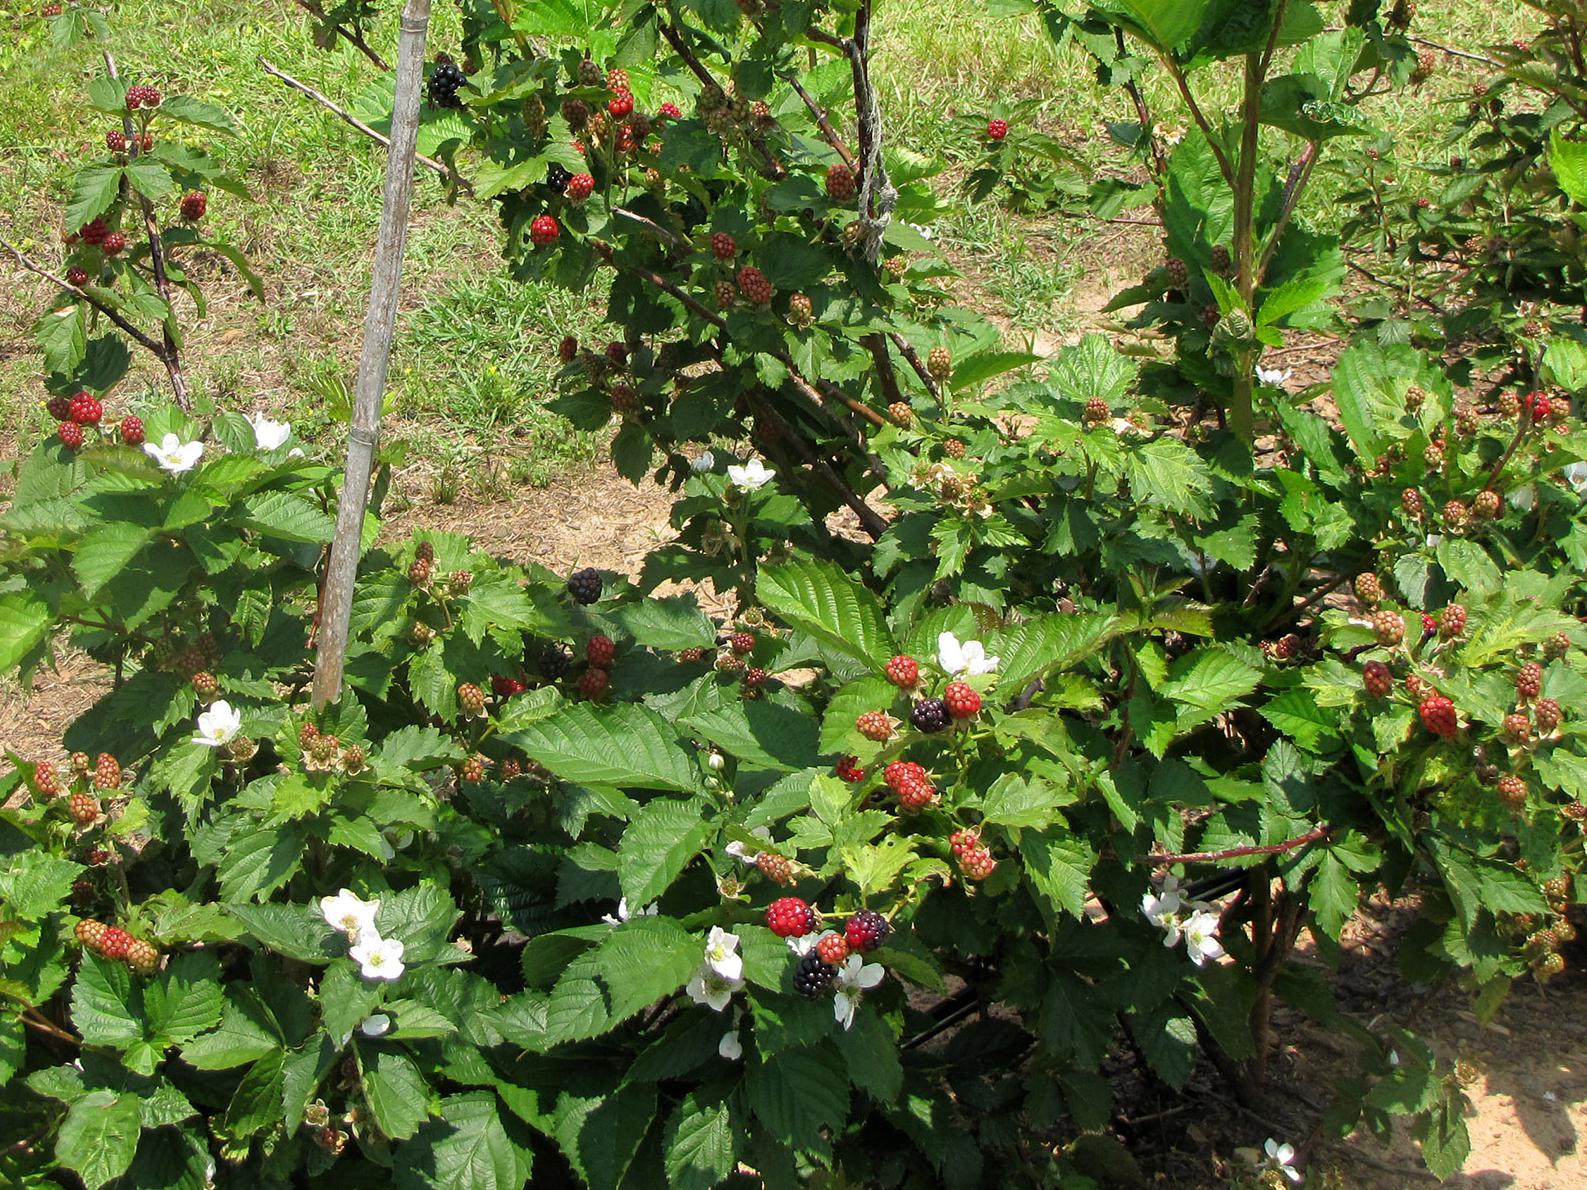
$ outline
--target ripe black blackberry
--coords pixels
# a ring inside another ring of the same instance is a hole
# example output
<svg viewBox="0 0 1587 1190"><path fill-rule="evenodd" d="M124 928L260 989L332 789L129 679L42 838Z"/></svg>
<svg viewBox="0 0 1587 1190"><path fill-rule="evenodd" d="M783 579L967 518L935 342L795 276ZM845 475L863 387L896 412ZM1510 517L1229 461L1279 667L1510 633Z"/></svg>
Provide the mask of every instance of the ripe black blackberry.
<svg viewBox="0 0 1587 1190"><path fill-rule="evenodd" d="M918 701L911 709L909 718L912 725L918 730L929 733L944 731L951 723L951 715L947 705L942 699L931 698Z"/></svg>
<svg viewBox="0 0 1587 1190"><path fill-rule="evenodd" d="M564 194L572 175L568 170L556 162L552 162L547 168L546 184L552 191L558 194Z"/></svg>
<svg viewBox="0 0 1587 1190"><path fill-rule="evenodd" d="M800 995L810 999L815 999L829 990L835 979L837 972L836 968L826 962L815 952L803 957L796 967L793 977L794 988Z"/></svg>
<svg viewBox="0 0 1587 1190"><path fill-rule="evenodd" d="M602 595L602 579L600 573L592 568L584 568L574 573L567 581L567 589L575 601L582 605L594 604Z"/></svg>
<svg viewBox="0 0 1587 1190"><path fill-rule="evenodd" d="M457 92L465 81L465 76L459 67L449 60L438 61L428 81L428 98L431 105L440 108L459 108L463 105L457 97Z"/></svg>
<svg viewBox="0 0 1587 1190"><path fill-rule="evenodd" d="M550 681L558 680L567 673L571 663L571 656L561 644L554 642L547 646L540 658L540 671Z"/></svg>

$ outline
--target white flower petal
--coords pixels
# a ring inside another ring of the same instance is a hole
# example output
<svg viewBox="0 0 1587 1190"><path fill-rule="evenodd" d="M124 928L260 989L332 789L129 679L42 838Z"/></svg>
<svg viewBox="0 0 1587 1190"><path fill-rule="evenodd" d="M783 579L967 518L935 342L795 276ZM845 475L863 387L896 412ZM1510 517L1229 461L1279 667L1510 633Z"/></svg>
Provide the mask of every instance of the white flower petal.
<svg viewBox="0 0 1587 1190"><path fill-rule="evenodd" d="M406 968L403 959L404 945L400 940L380 938L372 932L360 933L360 939L349 950L349 956L360 965L362 975L365 979L390 981L400 978Z"/></svg>
<svg viewBox="0 0 1587 1190"><path fill-rule="evenodd" d="M210 704L207 710L200 713L196 723L197 733L193 738L193 742L208 747L219 747L230 742L238 733L241 723L241 714L223 699Z"/></svg>
<svg viewBox="0 0 1587 1190"><path fill-rule="evenodd" d="M391 1026L391 1019L385 1014L376 1013L365 1019L359 1026L359 1031L367 1037L378 1038L388 1032Z"/></svg>
<svg viewBox="0 0 1587 1190"><path fill-rule="evenodd" d="M742 1059L743 1053L743 1047L736 1028L724 1034L719 1042L718 1049L719 1056L729 1061L738 1061Z"/></svg>
<svg viewBox="0 0 1587 1190"><path fill-rule="evenodd" d="M290 423L276 421L267 416L262 410L246 418L253 430L257 447L260 451L269 451L277 449L287 441L291 433Z"/></svg>

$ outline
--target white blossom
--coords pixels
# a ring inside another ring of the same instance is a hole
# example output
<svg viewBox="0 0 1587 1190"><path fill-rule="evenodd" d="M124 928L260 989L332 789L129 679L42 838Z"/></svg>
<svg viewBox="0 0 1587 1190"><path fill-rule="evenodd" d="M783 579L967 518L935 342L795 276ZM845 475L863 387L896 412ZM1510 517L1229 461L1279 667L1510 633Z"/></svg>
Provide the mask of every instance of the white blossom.
<svg viewBox="0 0 1587 1190"><path fill-rule="evenodd" d="M836 936L837 931L829 929L824 931L814 932L802 936L790 937L785 940L788 947L795 956L802 958L814 951L817 945L826 938Z"/></svg>
<svg viewBox="0 0 1587 1190"><path fill-rule="evenodd" d="M1165 878L1161 891L1155 894L1149 892L1142 897L1142 913L1151 924L1165 931L1165 946L1170 947L1176 946L1180 940L1184 905L1178 886L1178 878L1170 874Z"/></svg>
<svg viewBox="0 0 1587 1190"><path fill-rule="evenodd" d="M738 952L740 941L738 936L725 930L719 926L713 926L708 935L705 946L705 964L717 975L728 980L741 980L743 973L743 958Z"/></svg>
<svg viewBox="0 0 1587 1190"><path fill-rule="evenodd" d="M1204 578L1218 567L1218 561L1198 551L1192 551L1187 554L1186 563L1188 569L1199 578Z"/></svg>
<svg viewBox="0 0 1587 1190"><path fill-rule="evenodd" d="M389 1016L376 1012L364 1020L359 1026L359 1030L365 1037L377 1038L389 1031L392 1022Z"/></svg>
<svg viewBox="0 0 1587 1190"><path fill-rule="evenodd" d="M938 637L938 660L940 668L951 676L965 675L974 676L989 673L996 669L1001 657L994 656L988 657L981 642L972 640L962 642L951 632L944 631Z"/></svg>
<svg viewBox="0 0 1587 1190"><path fill-rule="evenodd" d="M718 1012L726 1011L733 995L745 986L742 978L729 979L719 974L703 963L691 979L685 989L691 999Z"/></svg>
<svg viewBox="0 0 1587 1190"><path fill-rule="evenodd" d="M1265 369L1257 365L1256 372L1256 377L1263 384L1275 387L1280 387L1294 375L1292 370Z"/></svg>
<svg viewBox="0 0 1587 1190"><path fill-rule="evenodd" d="M377 937L375 918L381 903L379 899L365 901L346 888L342 888L335 896L323 896L320 901L321 914L329 925L347 935L350 942L357 942L365 933Z"/></svg>
<svg viewBox="0 0 1587 1190"><path fill-rule="evenodd" d="M1279 1144L1275 1139L1270 1137L1264 1143L1265 1160L1262 1164L1264 1168L1276 1170L1292 1183L1298 1185L1303 1179L1302 1173L1294 1167L1295 1151L1294 1147L1288 1143Z"/></svg>
<svg viewBox="0 0 1587 1190"><path fill-rule="evenodd" d="M615 927L630 920L631 914L626 897L620 899L615 915L609 914L602 916L601 921ZM638 911L638 916L654 916L658 914L659 908L658 904L653 903Z"/></svg>
<svg viewBox="0 0 1587 1190"><path fill-rule="evenodd" d="M349 949L349 956L360 965L363 978L373 980L396 980L403 974L405 967L403 960L404 944L397 939L382 939L371 930Z"/></svg>
<svg viewBox="0 0 1587 1190"><path fill-rule="evenodd" d="M736 840L728 843L725 849L727 854L737 859L748 866L756 866L762 852L752 850L750 845L744 842ZM771 837L771 830L767 827L758 827L750 832L753 837L770 842Z"/></svg>
<svg viewBox="0 0 1587 1190"><path fill-rule="evenodd" d="M696 473L704 473L712 471L715 465L715 458L713 452L706 450L693 458L690 462L691 470Z"/></svg>
<svg viewBox="0 0 1587 1190"><path fill-rule="evenodd" d="M291 423L275 421L262 411L258 411L246 419L252 427L257 447L260 451L269 451L277 449L287 441L291 434Z"/></svg>
<svg viewBox="0 0 1587 1190"><path fill-rule="evenodd" d="M743 1049L737 1026L725 1033L719 1041L718 1050L719 1056L729 1061L738 1061L742 1059Z"/></svg>
<svg viewBox="0 0 1587 1190"><path fill-rule="evenodd" d="M1587 497L1587 462L1578 461L1570 464L1563 468L1563 476L1577 494Z"/></svg>
<svg viewBox="0 0 1587 1190"><path fill-rule="evenodd" d="M143 450L165 470L174 474L188 471L194 467L204 452L204 444L199 441L184 442L174 433L167 433L159 444L145 442Z"/></svg>
<svg viewBox="0 0 1587 1190"><path fill-rule="evenodd" d="M229 743L239 732L241 723L240 711L235 710L226 700L218 700L198 715L196 725L197 733L191 741L202 746L217 748Z"/></svg>
<svg viewBox="0 0 1587 1190"><path fill-rule="evenodd" d="M878 985L884 976L884 970L879 964L865 964L861 955L850 955L838 969L834 999L834 1018L846 1030L851 1028L864 991Z"/></svg>
<svg viewBox="0 0 1587 1190"><path fill-rule="evenodd" d="M734 486L748 490L757 490L770 481L777 472L767 468L759 457L753 457L744 465L732 464L727 467L727 474L730 481Z"/></svg>
<svg viewBox="0 0 1587 1190"><path fill-rule="evenodd" d="M1208 959L1218 959L1225 951L1217 939L1218 915L1209 909L1199 909L1183 923L1183 934L1187 953L1193 963L1199 967Z"/></svg>

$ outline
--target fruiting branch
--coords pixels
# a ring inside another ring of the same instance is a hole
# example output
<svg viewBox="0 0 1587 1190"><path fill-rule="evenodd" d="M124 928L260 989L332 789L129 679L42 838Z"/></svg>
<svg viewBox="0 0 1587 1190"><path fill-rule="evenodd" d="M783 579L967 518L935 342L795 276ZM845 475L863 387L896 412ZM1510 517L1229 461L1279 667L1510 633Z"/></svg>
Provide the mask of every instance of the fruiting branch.
<svg viewBox="0 0 1587 1190"><path fill-rule="evenodd" d="M1166 178L1168 167L1167 155L1160 141L1153 130L1152 118L1144 94L1131 76L1126 80L1124 87L1132 102L1140 126L1148 147L1153 175L1160 181ZM1128 53L1123 28L1115 28L1115 43L1120 54ZM1159 199L1159 211L1164 197L1160 192Z"/></svg>
<svg viewBox="0 0 1587 1190"><path fill-rule="evenodd" d="M1233 848L1219 851L1163 855L1145 855L1141 857L1141 862L1157 867L1196 863L1213 863L1244 857L1281 854L1327 838L1332 832L1333 827L1323 824L1305 834L1280 843Z"/></svg>
<svg viewBox="0 0 1587 1190"><path fill-rule="evenodd" d="M165 266L164 251L153 203L139 190L135 197L143 218L150 251L151 269L156 290L166 306L166 316L161 327L163 350L160 357L166 368L178 406L185 412L191 412L191 402L186 381L180 365L179 350L171 326L174 310L170 285ZM123 132L130 157L134 159L141 153L141 140L135 135L130 112L124 110L122 116ZM118 78L115 60L108 50L102 54L108 76L113 79ZM131 189L123 177L121 184L123 195Z"/></svg>
<svg viewBox="0 0 1587 1190"><path fill-rule="evenodd" d="M706 89L726 95L726 91L690 48L676 24L662 19L658 16L657 23L660 33ZM769 176L775 179L786 177L786 170L772 153L761 136L754 134L749 138L764 162Z"/></svg>
<svg viewBox="0 0 1587 1190"><path fill-rule="evenodd" d="M359 51L382 72L390 71L390 66L365 40L355 27L351 27L340 24L329 24L328 28ZM319 19L323 25L327 16L314 0L293 0L296 4L306 12Z"/></svg>
<svg viewBox="0 0 1587 1190"><path fill-rule="evenodd" d="M163 361L164 349L162 345L139 329L113 308L107 305L82 288L74 285L31 260L19 249L8 241L0 239L0 247L4 247L18 262L23 268L86 302L141 346Z"/></svg>
<svg viewBox="0 0 1587 1190"><path fill-rule="evenodd" d="M340 697L357 568L387 372L395 328L414 172L425 44L431 0L408 0L402 15L390 143L381 220L373 262L371 288L350 428L347 458L334 538L325 576L320 638L312 690L313 705L319 709Z"/></svg>
<svg viewBox="0 0 1587 1190"><path fill-rule="evenodd" d="M261 56L258 63L265 72L312 99L358 131L389 149L391 142L389 138L340 107L318 90L281 70ZM456 183L464 189L471 189L468 184L443 163L422 154L415 153L413 160Z"/></svg>
<svg viewBox="0 0 1587 1190"><path fill-rule="evenodd" d="M852 168L857 164L857 160L831 122L826 111L800 82L797 78L791 75L782 76L810 111L828 144L843 158L844 162Z"/></svg>

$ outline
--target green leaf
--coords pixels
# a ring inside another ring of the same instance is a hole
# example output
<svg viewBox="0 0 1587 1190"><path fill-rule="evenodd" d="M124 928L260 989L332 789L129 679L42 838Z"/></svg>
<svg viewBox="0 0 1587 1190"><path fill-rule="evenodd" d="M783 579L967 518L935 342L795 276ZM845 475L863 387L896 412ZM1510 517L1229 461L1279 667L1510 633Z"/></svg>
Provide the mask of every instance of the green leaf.
<svg viewBox="0 0 1587 1190"><path fill-rule="evenodd" d="M113 522L99 526L79 543L71 557L72 570L77 575L84 597L94 599L107 583L121 572L153 535L150 529L127 523Z"/></svg>
<svg viewBox="0 0 1587 1190"><path fill-rule="evenodd" d="M141 1130L141 1118L136 1094L119 1095L109 1090L93 1091L73 1104L61 1126L56 1139L56 1155L61 1164L76 1172L89 1190L95 1190L125 1173L132 1163Z"/></svg>
<svg viewBox="0 0 1587 1190"><path fill-rule="evenodd" d="M289 822L277 829L261 826L255 829L241 831L230 842L216 869L223 896L226 900L240 901L263 898L284 884L299 869L308 829L302 822Z"/></svg>
<svg viewBox="0 0 1587 1190"><path fill-rule="evenodd" d="M610 989L610 1010L614 1020L621 1020L683 987L700 964L701 940L670 918L638 916L615 928L593 954L593 962L600 979Z"/></svg>
<svg viewBox="0 0 1587 1190"><path fill-rule="evenodd" d="M13 920L35 921L62 907L77 877L84 869L82 865L40 850L32 849L15 853L0 860L0 901L6 905L6 915Z"/></svg>
<svg viewBox="0 0 1587 1190"><path fill-rule="evenodd" d="M0 671L14 669L45 637L52 623L52 614L48 604L29 591L14 591L0 594Z"/></svg>
<svg viewBox="0 0 1587 1190"><path fill-rule="evenodd" d="M213 952L184 952L173 958L157 980L147 984L144 991L145 1015L149 1035L170 1044L182 1044L220 1023L224 1004L218 960Z"/></svg>
<svg viewBox="0 0 1587 1190"><path fill-rule="evenodd" d="M1168 680L1160 685L1156 693L1200 713L1188 718L1199 719L1230 709L1257 687L1261 679L1260 672L1219 647L1208 647L1179 658L1170 668ZM1188 716L1181 714L1181 727Z"/></svg>
<svg viewBox="0 0 1587 1190"><path fill-rule="evenodd" d="M621 1087L612 1094L582 1098L564 1094L558 1105L556 1140L591 1190L618 1190L656 1116L656 1091L654 1086L631 1085Z"/></svg>
<svg viewBox="0 0 1587 1190"><path fill-rule="evenodd" d="M1320 860L1309 884L1309 903L1319 923L1331 938L1337 939L1343 926L1355 913L1360 893L1357 883L1345 865L1330 852L1325 852Z"/></svg>
<svg viewBox="0 0 1587 1190"><path fill-rule="evenodd" d="M726 706L681 720L681 725L741 760L753 765L788 772L814 767L818 759L818 724L811 716L791 707L764 701L736 701Z"/></svg>
<svg viewBox="0 0 1587 1190"><path fill-rule="evenodd" d="M335 532L334 520L315 503L303 495L284 491L270 491L251 496L241 506L241 524L285 541L319 544L330 541Z"/></svg>
<svg viewBox="0 0 1587 1190"><path fill-rule="evenodd" d="M956 364L948 384L955 391L976 387L1002 374L1040 362L1042 357L1025 352L991 351L981 351L969 356Z"/></svg>
<svg viewBox="0 0 1587 1190"><path fill-rule="evenodd" d="M1009 772L999 777L985 796L981 809L983 821L990 825L1018 828L1044 828L1053 821L1059 808L1076 800L1071 792L1062 790L1041 775Z"/></svg>
<svg viewBox="0 0 1587 1190"><path fill-rule="evenodd" d="M176 190L176 186L167 167L155 157L139 156L128 163L124 168L124 175L132 188L148 199L157 201L171 194Z"/></svg>
<svg viewBox="0 0 1587 1190"><path fill-rule="evenodd" d="M34 336L44 356L45 367L48 372L64 375L72 375L85 358L87 346L83 312L77 305L68 305L59 309L49 311L40 316L34 326Z"/></svg>
<svg viewBox="0 0 1587 1190"><path fill-rule="evenodd" d="M711 1190L731 1174L737 1163L731 1114L727 1101L702 1101L698 1093L692 1093L681 1100L668 1123L664 1139L667 1185L673 1190Z"/></svg>
<svg viewBox="0 0 1587 1190"><path fill-rule="evenodd" d="M1587 143L1567 141L1562 135L1559 127L1555 127L1551 133L1549 154L1551 167L1561 189L1575 203L1587 206Z"/></svg>
<svg viewBox="0 0 1587 1190"><path fill-rule="evenodd" d="M235 135L242 131L242 125L228 112L219 106L185 95L177 95L164 98L159 109L162 117L168 117L184 123L222 133Z"/></svg>
<svg viewBox="0 0 1587 1190"><path fill-rule="evenodd" d="M234 1001L228 1001L219 1024L215 1029L196 1038L183 1047L182 1060L200 1070L230 1069L251 1063L282 1048L281 1038L262 1020L263 1014L255 1005L244 1006Z"/></svg>
<svg viewBox="0 0 1587 1190"><path fill-rule="evenodd" d="M1176 1003L1170 1000L1148 1013L1130 1013L1126 1018L1130 1032L1152 1069L1171 1086L1177 1089L1184 1086L1194 1069L1198 1052L1197 1037L1192 1019L1180 1011Z"/></svg>
<svg viewBox="0 0 1587 1190"><path fill-rule="evenodd" d="M616 610L613 617L636 643L643 647L666 650L679 650L694 647L710 647L716 642L716 628L700 609L693 595L648 599L639 603L626 605Z"/></svg>
<svg viewBox="0 0 1587 1190"><path fill-rule="evenodd" d="M414 887L381 896L376 922L380 936L404 942L404 962L411 964L432 961L450 948L448 939L460 913L448 892L433 882L424 881Z"/></svg>
<svg viewBox="0 0 1587 1190"><path fill-rule="evenodd" d="M1105 644L1121 634L1125 626L1113 613L1079 613L1067 615L1046 615L1027 621L996 635L986 647L989 653L999 657L998 681L1001 689L1011 696L1020 693L1031 681L1072 668L1097 654Z"/></svg>
<svg viewBox="0 0 1587 1190"><path fill-rule="evenodd" d="M1200 519L1211 515L1212 476L1206 465L1193 450L1177 439L1164 437L1137 447L1125 456L1126 471L1131 493L1137 501L1182 517Z"/></svg>
<svg viewBox="0 0 1587 1190"><path fill-rule="evenodd" d="M429 1088L414 1062L403 1054L386 1049L377 1049L366 1055L365 1047L359 1047L365 1097L377 1123L387 1135L400 1140L413 1136L428 1115Z"/></svg>
<svg viewBox="0 0 1587 1190"><path fill-rule="evenodd" d="M74 1026L85 1044L123 1048L144 1038L142 993L125 964L85 953L72 996L72 1018Z"/></svg>
<svg viewBox="0 0 1587 1190"><path fill-rule="evenodd" d="M695 788L698 770L677 742L675 731L655 712L632 703L598 709L583 703L569 705L555 715L502 735L502 739L565 780L580 783L685 791Z"/></svg>
<svg viewBox="0 0 1587 1190"><path fill-rule="evenodd" d="M521 1190L528 1182L531 1170L529 1154L513 1143L503 1126L495 1095L488 1091L476 1091L442 1099L435 1116L421 1128L415 1138L398 1148L394 1173L397 1190L435 1190L439 1188L466 1187L470 1190Z"/></svg>
<svg viewBox="0 0 1587 1190"><path fill-rule="evenodd" d="M838 1129L849 1116L849 1090L847 1073L840 1057L828 1043L813 1049L785 1049L764 1062L752 1064L747 1077L748 1100L753 1111L779 1141L794 1148L820 1148L824 1143L824 1131Z"/></svg>
<svg viewBox="0 0 1587 1190"><path fill-rule="evenodd" d="M1020 845L1027 875L1049 905L1051 913L1067 912L1078 919L1082 914L1091 870L1096 861L1096 854L1086 841L1066 832L1054 830L1041 834L1028 830L1021 834Z"/></svg>
<svg viewBox="0 0 1587 1190"><path fill-rule="evenodd" d="M618 849L619 861L618 875L623 894L633 909L643 907L666 890L701 849L715 828L702 818L703 806L698 800L657 799L645 805L625 830Z"/></svg>
<svg viewBox="0 0 1587 1190"><path fill-rule="evenodd" d="M766 607L786 622L818 638L828 647L878 672L895 649L877 598L834 564L822 561L792 561L761 570L755 591Z"/></svg>
<svg viewBox="0 0 1587 1190"><path fill-rule="evenodd" d="M83 166L77 170L73 179L73 190L65 212L65 222L68 229L76 231L109 209L118 199L122 171L120 167L101 163Z"/></svg>

